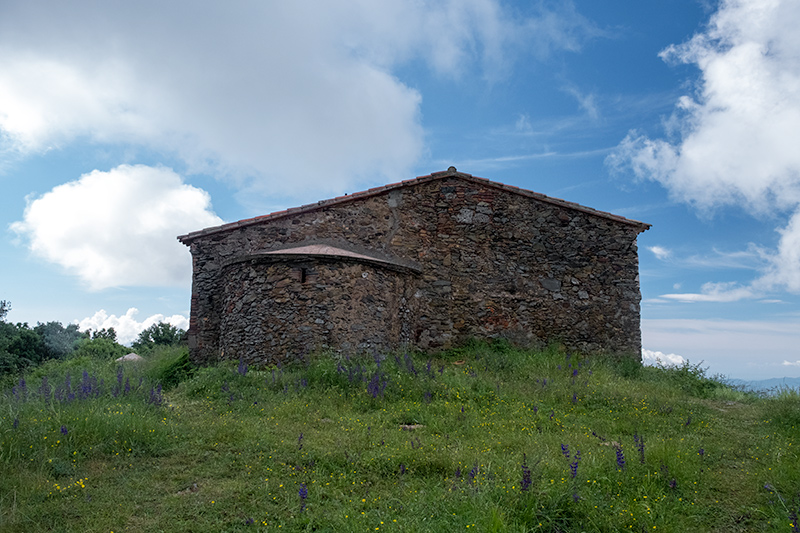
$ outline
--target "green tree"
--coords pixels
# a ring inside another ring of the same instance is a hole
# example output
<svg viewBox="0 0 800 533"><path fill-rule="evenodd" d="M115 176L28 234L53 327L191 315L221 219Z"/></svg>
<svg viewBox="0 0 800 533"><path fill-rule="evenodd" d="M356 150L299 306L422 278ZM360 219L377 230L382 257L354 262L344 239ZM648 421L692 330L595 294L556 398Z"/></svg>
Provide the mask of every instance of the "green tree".
<svg viewBox="0 0 800 533"><path fill-rule="evenodd" d="M7 314L11 309L11 303L5 300L0 300L0 322L4 321Z"/></svg>
<svg viewBox="0 0 800 533"><path fill-rule="evenodd" d="M90 333L91 339L105 339L110 340L116 342L117 336L115 329L112 327L107 328L109 329L104 328L94 332L88 331L86 332Z"/></svg>
<svg viewBox="0 0 800 533"><path fill-rule="evenodd" d="M25 323L16 325L0 321L0 374L18 372L30 366L38 365L49 357L49 352L41 336Z"/></svg>
<svg viewBox="0 0 800 533"><path fill-rule="evenodd" d="M71 324L65 327L60 322L53 321L42 324L40 322L33 330L40 335L44 343L48 353L46 358L60 359L64 359L75 350L77 344L80 340L88 337L88 335L79 331L77 324Z"/></svg>
<svg viewBox="0 0 800 533"><path fill-rule="evenodd" d="M140 333L136 341L132 342L132 347L138 351L149 351L158 346L168 346L181 344L185 334L185 330L164 322L160 322L147 328Z"/></svg>

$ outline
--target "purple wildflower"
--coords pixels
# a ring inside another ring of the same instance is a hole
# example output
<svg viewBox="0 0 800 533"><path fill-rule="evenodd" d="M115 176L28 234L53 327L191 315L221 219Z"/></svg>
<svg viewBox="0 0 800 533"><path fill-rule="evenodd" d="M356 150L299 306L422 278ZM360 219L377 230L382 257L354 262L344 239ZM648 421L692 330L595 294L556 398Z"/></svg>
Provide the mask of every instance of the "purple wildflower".
<svg viewBox="0 0 800 533"><path fill-rule="evenodd" d="M68 430L65 425L62 425L60 429L61 434L66 436L68 434Z"/></svg>
<svg viewBox="0 0 800 533"><path fill-rule="evenodd" d="M38 391L40 396L45 400L49 400L51 392L51 388L49 384L47 376L42 377L42 383Z"/></svg>
<svg viewBox="0 0 800 533"><path fill-rule="evenodd" d="M303 434L302 431L299 435L298 440L298 450L302 450L303 446Z"/></svg>
<svg viewBox="0 0 800 533"><path fill-rule="evenodd" d="M242 357L240 357L237 368L237 372L242 376L246 375L248 371L248 366L244 361Z"/></svg>
<svg viewBox="0 0 800 533"><path fill-rule="evenodd" d="M615 448L616 452L616 462L619 470L624 470L625 468L625 460L623 452L621 447L617 447Z"/></svg>
<svg viewBox="0 0 800 533"><path fill-rule="evenodd" d="M84 370L82 376L82 380L80 388L79 398L83 399L88 397L92 391L92 380L87 370Z"/></svg>
<svg viewBox="0 0 800 533"><path fill-rule="evenodd" d="M414 366L413 361L411 357L407 352L404 357L407 371L412 374L417 375L417 371Z"/></svg>
<svg viewBox="0 0 800 533"><path fill-rule="evenodd" d="M383 397L383 392L388 381L385 377L381 383L381 378L383 377L379 368L372 377L369 382L367 386L367 390L373 398L377 398L379 396Z"/></svg>
<svg viewBox="0 0 800 533"><path fill-rule="evenodd" d="M568 445L562 443L561 446L561 451L565 458L569 459L570 458L570 454Z"/></svg>
<svg viewBox="0 0 800 533"><path fill-rule="evenodd" d="M634 441L636 445L637 449L639 453L640 463L645 465L645 447L644 438L638 434L634 434Z"/></svg>
<svg viewBox="0 0 800 533"><path fill-rule="evenodd" d="M687 426L689 426L691 423L692 419L691 415L689 415L684 425Z"/></svg>
<svg viewBox="0 0 800 533"><path fill-rule="evenodd" d="M470 484L474 484L475 478L476 477L479 470L477 464L475 464L468 474Z"/></svg>
<svg viewBox="0 0 800 533"><path fill-rule="evenodd" d="M160 383L159 383L156 388L151 388L150 395L148 402L153 405L160 405L164 402L162 395L162 387Z"/></svg>
<svg viewBox="0 0 800 533"><path fill-rule="evenodd" d="M460 479L462 474L460 467L459 465L456 470L454 475L456 480Z"/></svg>
<svg viewBox="0 0 800 533"><path fill-rule="evenodd" d="M306 506L306 500L308 496L308 492L307 487L305 483L301 483L300 486L298 493L301 500L301 507L300 512L304 511Z"/></svg>
<svg viewBox="0 0 800 533"><path fill-rule="evenodd" d="M581 459L581 455L579 450L576 450L574 454L574 462L570 464L570 468L571 476L573 479L577 477L578 466Z"/></svg>
<svg viewBox="0 0 800 533"><path fill-rule="evenodd" d="M674 478L672 478L669 482L668 484L669 488L673 490L676 489L677 485L677 480Z"/></svg>
<svg viewBox="0 0 800 533"><path fill-rule="evenodd" d="M399 471L401 475L403 475L405 474L407 470L405 465L403 464L405 463L400 463L399 467Z"/></svg>
<svg viewBox="0 0 800 533"><path fill-rule="evenodd" d="M521 491L525 492L529 490L532 482L531 477L531 471L527 464L526 454L523 453L522 474L522 479L520 485Z"/></svg>
<svg viewBox="0 0 800 533"><path fill-rule="evenodd" d="M574 502L576 503L580 500L580 496L579 496L576 491L572 496Z"/></svg>
<svg viewBox="0 0 800 533"><path fill-rule="evenodd" d="M698 452L698 453L703 459L704 455L705 452L703 448L700 448Z"/></svg>
<svg viewBox="0 0 800 533"><path fill-rule="evenodd" d="M19 425L19 419L15 417L15 418L12 425L13 427L13 429L17 429Z"/></svg>

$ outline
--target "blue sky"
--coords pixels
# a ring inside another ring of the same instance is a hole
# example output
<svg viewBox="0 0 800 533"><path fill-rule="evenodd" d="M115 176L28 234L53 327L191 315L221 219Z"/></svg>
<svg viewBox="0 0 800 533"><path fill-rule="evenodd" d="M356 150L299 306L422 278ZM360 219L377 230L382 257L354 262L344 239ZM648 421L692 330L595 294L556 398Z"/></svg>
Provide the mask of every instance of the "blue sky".
<svg viewBox="0 0 800 533"><path fill-rule="evenodd" d="M648 359L703 361L709 372L747 379L800 375L800 33L800 4L790 0L547 2L475 0L394 2L355 2L71 2L3 2L0 11L0 296L14 305L8 320L33 323L54 320L95 328L114 326L127 341L152 322L165 319L185 328L189 310L191 255L175 238L179 234L457 166L459 170L653 224L639 239L643 342Z"/></svg>

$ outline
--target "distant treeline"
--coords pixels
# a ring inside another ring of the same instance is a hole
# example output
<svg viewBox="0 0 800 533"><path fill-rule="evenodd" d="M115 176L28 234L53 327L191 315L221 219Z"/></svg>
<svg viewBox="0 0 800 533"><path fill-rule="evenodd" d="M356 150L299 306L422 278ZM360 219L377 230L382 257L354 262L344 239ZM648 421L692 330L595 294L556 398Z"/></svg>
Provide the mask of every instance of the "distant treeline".
<svg viewBox="0 0 800 533"><path fill-rule="evenodd" d="M59 322L38 323L32 328L26 323L8 323L5 319L11 308L10 302L0 299L0 375L15 374L53 359L61 360L74 357L88 356L94 358L110 359L120 357L132 350L138 353L147 353L156 346L180 344L185 341L185 331L167 323L157 323L142 331L129 348L118 343L115 330L111 328L94 331L80 331L77 324L63 325Z"/></svg>

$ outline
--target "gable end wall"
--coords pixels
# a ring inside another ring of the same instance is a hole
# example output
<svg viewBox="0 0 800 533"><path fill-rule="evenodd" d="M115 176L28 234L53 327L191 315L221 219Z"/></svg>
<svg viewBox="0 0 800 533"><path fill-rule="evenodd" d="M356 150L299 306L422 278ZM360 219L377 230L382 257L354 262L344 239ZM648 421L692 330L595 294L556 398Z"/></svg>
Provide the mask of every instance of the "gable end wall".
<svg viewBox="0 0 800 533"><path fill-rule="evenodd" d="M474 337L504 336L521 345L559 341L572 351L625 353L638 358L641 349L637 240L642 227L524 196L475 180L464 180L455 175L388 190L350 202L334 204L195 238L191 243L194 268L190 338L191 358L200 363L226 357L266 363L294 356L299 350L323 347L350 351L391 348L403 344L427 350L447 347ZM389 272L375 265L308 257L264 264L246 257L310 243L323 243L378 258L416 265L414 270ZM318 277L303 281L298 277L303 270Z"/></svg>

